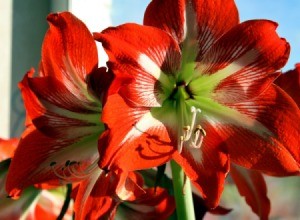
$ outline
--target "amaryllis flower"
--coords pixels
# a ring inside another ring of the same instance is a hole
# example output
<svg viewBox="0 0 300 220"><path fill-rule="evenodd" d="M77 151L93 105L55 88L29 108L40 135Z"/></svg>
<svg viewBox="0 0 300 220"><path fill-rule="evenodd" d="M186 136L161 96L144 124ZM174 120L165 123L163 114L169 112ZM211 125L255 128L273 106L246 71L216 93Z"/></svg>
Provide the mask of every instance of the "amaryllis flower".
<svg viewBox="0 0 300 220"><path fill-rule="evenodd" d="M289 44L276 33L277 23L267 20L252 20L240 23L234 1L184 0L152 0L145 13L144 25L126 24L105 30L94 35L97 40L101 42L109 57L109 65L115 76L102 116L103 122L107 124L108 128L106 141L99 142L100 157L99 166L110 171L116 169L131 170L143 169L159 165L173 159L182 166L186 174L198 189L210 207L215 207L218 203L230 162L244 167L279 176L299 174L299 109L288 95L272 83L278 75L276 71L286 63L289 53Z"/></svg>
<svg viewBox="0 0 300 220"><path fill-rule="evenodd" d="M158 187L156 189L152 188L143 188L144 184L143 178L138 173L130 172L129 173L120 171L116 173L114 172L105 173L98 170L88 178L80 183L75 191L73 196L75 199L74 210L76 219L114 219L118 216L122 219L152 219L156 218L161 219L167 219L173 212L175 208L175 202L173 197L171 197L165 189Z"/></svg>
<svg viewBox="0 0 300 220"><path fill-rule="evenodd" d="M104 130L104 126L100 121L100 115L102 106L101 102L103 89L109 85L109 79L104 83L99 83L106 73L104 68L98 69L98 58L96 44L91 34L84 23L68 12L56 14L51 14L47 17L50 27L45 36L42 48L42 55L39 73L35 77L33 70L29 71L19 85L25 105L27 117L27 128L23 134L10 167L7 182L7 190L10 196L18 196L23 189L31 185L45 182L55 184L78 181L87 177L97 166L98 155L97 144L99 134ZM94 85L99 86L94 89Z"/></svg>
<svg viewBox="0 0 300 220"><path fill-rule="evenodd" d="M62 187L56 189L48 190L44 190L33 187L30 187L25 190L22 195L18 200L14 200L8 197L5 188L5 183L9 165L14 152L17 146L18 138L8 139L9 140L0 139L0 219L7 219L16 220L20 219L31 220L40 219L55 220L59 215L64 202L64 197L65 193ZM72 219L72 212L70 208L63 219Z"/></svg>

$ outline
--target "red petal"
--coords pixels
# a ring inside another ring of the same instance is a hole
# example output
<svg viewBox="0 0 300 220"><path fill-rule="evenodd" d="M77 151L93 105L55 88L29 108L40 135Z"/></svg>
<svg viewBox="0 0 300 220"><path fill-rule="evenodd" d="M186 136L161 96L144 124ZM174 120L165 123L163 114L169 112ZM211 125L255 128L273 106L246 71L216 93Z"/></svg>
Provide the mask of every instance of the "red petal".
<svg viewBox="0 0 300 220"><path fill-rule="evenodd" d="M119 170L116 173L118 177L118 183L115 190L116 194L118 198L124 201L132 201L136 199L138 197L145 194L145 191L140 187L143 187L144 183L142 176L137 173L133 172L126 172Z"/></svg>
<svg viewBox="0 0 300 220"><path fill-rule="evenodd" d="M15 197L19 196L22 190L30 185L48 182L55 185L59 184L59 179L63 183L67 182L78 181L78 178L74 176L68 177L70 173L61 169L64 168L65 170L67 161L74 161L82 163L80 168L84 170L89 165L98 157L97 150L97 136L93 139L88 138L75 141L73 140L63 140L50 138L44 135L32 126L30 126L23 134L10 166L6 184L6 188L9 195ZM58 175L53 172L53 169L62 176L64 172L67 179L61 179ZM51 166L55 162L56 164Z"/></svg>
<svg viewBox="0 0 300 220"><path fill-rule="evenodd" d="M300 120L300 110L289 96L276 86L271 86L260 96L247 102L239 103L230 106L254 119L255 119L267 128L271 133L263 137L246 130L240 127L235 127L225 126L219 127L218 133L223 136L227 143L231 160L237 164L247 168L256 169L271 175L280 176L299 174L300 160L300 148L299 138L300 124L298 123Z"/></svg>
<svg viewBox="0 0 300 220"><path fill-rule="evenodd" d="M76 215L76 219L101 219L99 218L108 219L112 219L115 214L116 209L118 202L114 200L112 196L114 192L113 190L116 185L115 181L111 177L111 175L107 176L102 171L102 175L99 169L88 178L82 182L80 184L77 192L75 198L74 210Z"/></svg>
<svg viewBox="0 0 300 220"><path fill-rule="evenodd" d="M221 206L218 206L214 209L209 210L210 213L216 215L225 215L229 214L232 210L233 209L229 209Z"/></svg>
<svg viewBox="0 0 300 220"><path fill-rule="evenodd" d="M109 130L100 138L98 148L101 155L99 164L101 168L109 170L119 168L123 170L135 170L153 167L163 164L171 158L175 150L172 146L168 132L161 122L151 116L149 108L132 108L117 94L110 96L104 108L102 120L108 125Z"/></svg>
<svg viewBox="0 0 300 220"><path fill-rule="evenodd" d="M34 207L36 204L36 198L37 200L40 194L40 191L31 187L31 188L26 189L26 190L21 198L17 200L14 200L10 198L2 197L0 199L0 219L18 220L21 219L30 219L30 217L34 218L34 212L33 214ZM1 189L2 187L3 186L1 182Z"/></svg>
<svg viewBox="0 0 300 220"><path fill-rule="evenodd" d="M33 71L29 72L24 78L20 85L27 112L27 123L32 122L36 127L50 136L61 138L72 136L76 138L94 134L93 130L103 130L94 126L100 125L99 120L101 104L93 94L90 94L86 79L87 74L91 73L98 78L106 72L102 69L96 70L98 61L96 45L91 34L83 23L75 17L70 12L65 12L60 14L52 14L48 16L50 27L45 37L42 54L40 77L32 78ZM70 130L72 130L72 134L70 136Z"/></svg>
<svg viewBox="0 0 300 220"><path fill-rule="evenodd" d="M152 188L146 189L146 193L138 198L134 201L126 204L122 204L118 207L118 211L122 209L121 214L123 218L128 219L142 219L146 220L159 219L163 220L164 219L168 219L175 209L175 202L174 198L169 195L165 189L158 187L156 189Z"/></svg>
<svg viewBox="0 0 300 220"><path fill-rule="evenodd" d="M99 123L100 111L100 106L97 107L95 102L85 102L76 98L58 81L54 78L50 77L32 78L28 78L29 74L27 74L19 85L21 89L22 95L26 109L27 116L38 129L47 135L55 138L73 140L75 141L83 137L99 134L103 129L103 125Z"/></svg>
<svg viewBox="0 0 300 220"><path fill-rule="evenodd" d="M218 205L222 191L223 191L224 180L229 169L228 156L225 150L225 146L223 140L209 124L203 124L202 127L207 131L207 136L205 137L201 148L199 149L187 147L183 147L183 150L181 154L174 154L174 158L183 168L186 174L197 188L200 192L206 203L209 208L214 208Z"/></svg>
<svg viewBox="0 0 300 220"><path fill-rule="evenodd" d="M0 162L13 157L15 149L16 149L18 144L19 140L18 138L12 138L7 140L0 138Z"/></svg>
<svg viewBox="0 0 300 220"><path fill-rule="evenodd" d="M42 190L35 207L33 215L33 220L41 219L46 220L56 220L60 213L65 199L63 195L60 193L64 193L61 188L56 190L50 191L46 190ZM72 219L73 209L71 208L73 208L72 204L70 204L68 209L64 216L63 220ZM30 220L27 217L26 220Z"/></svg>
<svg viewBox="0 0 300 220"><path fill-rule="evenodd" d="M42 51L42 68L43 72L40 74L47 76L55 76L57 79L70 87L73 87L78 90L85 82L86 75L92 72L97 66L98 62L98 58L96 45L91 34L83 22L70 13L67 12L51 14L47 17L50 27L44 39Z"/></svg>
<svg viewBox="0 0 300 220"><path fill-rule="evenodd" d="M300 63L298 64L296 64L296 68L285 73L280 75L276 80L275 83L276 84L280 87L292 97L299 107L300 107L300 67Z"/></svg>
<svg viewBox="0 0 300 220"><path fill-rule="evenodd" d="M225 79L223 79L216 89L214 98L222 103L231 103L244 101L257 96L263 92L274 80L279 75L275 71L283 67L288 58L290 50L289 45L285 40L278 37L276 30L277 24L273 22L264 20L255 20L245 22L232 29L218 40L205 55L203 60L199 67L198 71L202 73L211 74L224 74Z"/></svg>
<svg viewBox="0 0 300 220"><path fill-rule="evenodd" d="M100 101L101 99L101 103L105 103L108 90L114 77L112 72L109 69L107 72L105 67L102 67L100 68L88 75L87 80L86 79L88 86L89 92L99 99Z"/></svg>
<svg viewBox="0 0 300 220"><path fill-rule="evenodd" d="M169 83L169 79L165 75L171 73L178 69L180 64L180 49L174 40L166 33L156 28L132 24L128 24L113 28L109 28L98 34L94 34L95 38L101 42L109 56L110 64L111 69L117 77L124 77L124 75L133 78L133 82L122 89L122 96L138 107L147 107L160 106L165 97L166 96L160 97L160 84L175 85ZM140 92L141 88L144 89L142 93Z"/></svg>
<svg viewBox="0 0 300 220"><path fill-rule="evenodd" d="M35 95L39 99L41 103L48 102L60 108L66 109L78 113L94 113L96 110L97 114L100 110L100 101L96 99L92 100L87 98L86 96L78 97L77 91L73 91L68 89L67 85L64 84L55 78L50 76L42 77L32 77L32 72L30 72L25 75L23 79L19 84L24 99L32 93L31 96ZM88 96L87 90L81 91L81 95L83 94ZM97 86L101 87L101 84Z"/></svg>
<svg viewBox="0 0 300 220"><path fill-rule="evenodd" d="M49 209L50 210L45 209L38 204L37 204L34 210L34 213L30 214L32 215L31 217L33 218L28 218L27 216L26 220L34 220L43 218L41 219L45 220L54 220L58 218L59 212L57 215L53 213L53 210ZM57 209L61 209L61 207L54 207ZM67 216L71 218L71 215Z"/></svg>
<svg viewBox="0 0 300 220"><path fill-rule="evenodd" d="M152 0L146 10L144 18L144 24L154 26L166 31L170 34L180 43L187 39L190 43L199 48L199 60L205 52L216 40L239 22L238 11L233 0L224 1L220 0L216 1L194 0L184 1L186 0L167 0L163 1L157 0ZM194 42L198 42L198 45L194 45Z"/></svg>
<svg viewBox="0 0 300 220"><path fill-rule="evenodd" d="M78 190L75 195L72 196L75 198L75 205L74 209L76 214L76 219L114 219L116 209L119 204L123 199L127 201L130 200L135 200L136 196L137 198L146 193L136 184L141 183L141 177L134 173L123 172L119 170L117 173L113 172L106 173L99 170L95 172L87 179L80 183Z"/></svg>
<svg viewBox="0 0 300 220"><path fill-rule="evenodd" d="M230 173L238 189L240 194L245 197L247 203L256 214L258 215L261 220L265 220L269 219L270 207L270 201L267 196L267 189L265 181L261 173L253 170L248 170L236 165L231 163Z"/></svg>

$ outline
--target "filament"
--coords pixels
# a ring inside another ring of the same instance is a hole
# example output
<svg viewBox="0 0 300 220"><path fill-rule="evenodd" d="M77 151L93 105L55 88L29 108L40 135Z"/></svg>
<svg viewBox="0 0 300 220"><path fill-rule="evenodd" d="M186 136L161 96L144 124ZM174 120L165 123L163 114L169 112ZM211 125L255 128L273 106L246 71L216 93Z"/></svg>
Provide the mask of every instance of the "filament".
<svg viewBox="0 0 300 220"><path fill-rule="evenodd" d="M52 170L55 175L59 178L62 183L67 183L75 181L80 181L87 178L89 176L98 168L98 160L92 161L94 162L87 167L85 169L84 166L80 162L67 160L65 164L62 166L57 166L57 163L55 162L50 163L51 170Z"/></svg>
<svg viewBox="0 0 300 220"><path fill-rule="evenodd" d="M194 128L196 123L197 118L197 114L201 113L201 110L192 106L191 109L192 116L190 125L187 125L182 128L182 134L180 137L179 143L178 146L178 152L181 153L182 151L183 146L185 142L189 142L189 146L193 147L194 148L200 148L206 134L205 130L204 130L199 123L196 127L197 128Z"/></svg>

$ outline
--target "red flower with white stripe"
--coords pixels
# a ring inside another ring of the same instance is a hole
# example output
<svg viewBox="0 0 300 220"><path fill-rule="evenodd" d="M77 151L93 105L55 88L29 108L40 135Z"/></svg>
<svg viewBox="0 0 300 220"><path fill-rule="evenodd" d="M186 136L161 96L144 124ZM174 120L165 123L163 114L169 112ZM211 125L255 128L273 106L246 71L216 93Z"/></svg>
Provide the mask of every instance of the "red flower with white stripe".
<svg viewBox="0 0 300 220"><path fill-rule="evenodd" d="M101 119L108 125L106 140L99 143L100 158L99 167L109 170L120 169L129 171L157 166L173 159L182 166L185 172L202 194L209 206L216 207L223 188L224 179L229 170L229 162L248 168L278 176L299 174L299 119L300 114L297 106L288 95L272 83L278 75L276 71L286 63L289 55L289 44L276 33L277 24L267 20L251 20L239 24L238 14L234 1L184 0L153 0L147 8L144 19L144 26L135 24L126 24L113 28L109 28L100 33L95 34L95 39L101 42L109 57L109 65L115 76Z"/></svg>
<svg viewBox="0 0 300 220"><path fill-rule="evenodd" d="M105 68L98 69L98 55L95 41L84 23L68 12L51 14L47 17L50 27L45 36L42 48L42 56L39 73L36 77L33 70L29 71L19 85L26 109L27 127L22 136L9 170L6 187L10 196L19 196L22 190L34 184L44 183L59 184L83 180L93 173L94 169L99 169L97 165L99 156L97 146L98 138L104 130L104 125L100 120L102 108L102 100L104 89L109 86L110 81L106 74Z"/></svg>

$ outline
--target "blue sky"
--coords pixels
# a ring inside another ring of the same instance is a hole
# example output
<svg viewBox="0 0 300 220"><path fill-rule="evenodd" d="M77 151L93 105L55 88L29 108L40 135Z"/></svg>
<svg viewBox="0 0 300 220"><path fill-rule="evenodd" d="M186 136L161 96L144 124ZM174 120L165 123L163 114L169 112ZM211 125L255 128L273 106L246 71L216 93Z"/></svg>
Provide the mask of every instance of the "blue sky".
<svg viewBox="0 0 300 220"><path fill-rule="evenodd" d="M280 36L286 38L289 43L290 43L292 48L290 58L287 64L283 70L293 69L296 62L300 62L300 1L298 0L235 0L238 7L241 21L252 19L267 19L275 21L280 25L277 30ZM146 7L150 1L148 0L112 0L113 4L112 19L113 25L121 24L127 22L131 22L142 23L143 15L144 11Z"/></svg>

